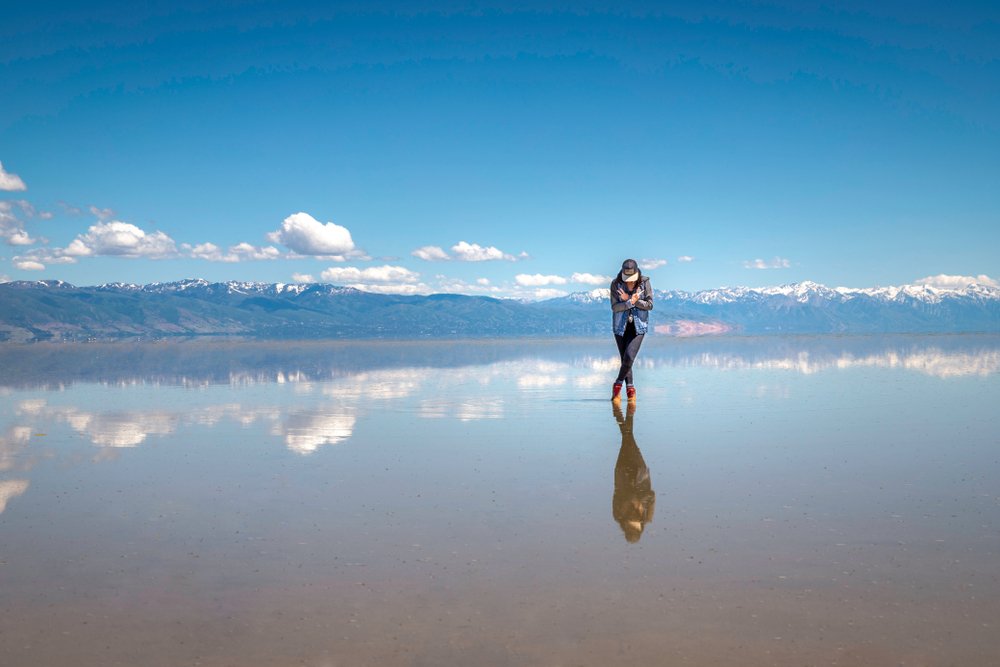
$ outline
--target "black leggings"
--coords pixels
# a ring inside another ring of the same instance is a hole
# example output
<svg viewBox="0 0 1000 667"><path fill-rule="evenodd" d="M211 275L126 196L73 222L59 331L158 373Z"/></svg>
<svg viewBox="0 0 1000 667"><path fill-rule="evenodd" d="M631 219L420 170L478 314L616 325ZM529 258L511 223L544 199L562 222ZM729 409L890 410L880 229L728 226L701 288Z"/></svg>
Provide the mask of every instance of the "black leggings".
<svg viewBox="0 0 1000 667"><path fill-rule="evenodd" d="M625 382L630 386L634 386L632 372L632 366L638 353L645 334L637 334L633 322L629 322L626 327L624 335L615 335L615 337L621 359L621 364L616 383L621 383Z"/></svg>

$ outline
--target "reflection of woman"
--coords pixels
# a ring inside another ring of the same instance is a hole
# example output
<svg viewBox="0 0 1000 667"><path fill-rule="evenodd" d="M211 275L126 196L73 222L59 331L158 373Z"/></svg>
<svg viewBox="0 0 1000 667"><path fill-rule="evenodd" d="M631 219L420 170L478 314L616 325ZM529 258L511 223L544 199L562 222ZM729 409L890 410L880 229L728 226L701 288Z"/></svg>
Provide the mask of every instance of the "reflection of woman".
<svg viewBox="0 0 1000 667"><path fill-rule="evenodd" d="M621 270L610 286L610 297L613 316L613 329L621 361L620 370L613 386L612 400L619 400L623 383L627 383L627 395L629 400L636 399L636 390L633 383L632 366L648 327L648 315L653 306L653 294L648 278L644 278L635 260L629 258L623 262Z"/></svg>
<svg viewBox="0 0 1000 667"><path fill-rule="evenodd" d="M652 489L649 470L636 443L633 433L633 417L636 407L629 403L627 410L627 416L623 416L620 407L614 406L614 413L621 432L621 445L615 467L614 480L615 485L612 506L613 517L619 524L627 541L633 544L639 540L646 524L652 521L655 507L655 493Z"/></svg>

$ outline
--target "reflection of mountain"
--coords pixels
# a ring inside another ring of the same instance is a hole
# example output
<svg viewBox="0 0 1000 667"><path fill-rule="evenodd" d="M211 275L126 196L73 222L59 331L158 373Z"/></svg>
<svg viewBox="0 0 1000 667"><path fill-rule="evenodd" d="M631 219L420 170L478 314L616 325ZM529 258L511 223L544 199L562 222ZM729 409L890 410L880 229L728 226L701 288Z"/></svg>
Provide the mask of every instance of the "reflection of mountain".
<svg viewBox="0 0 1000 667"><path fill-rule="evenodd" d="M519 340L464 341L460 346L450 342L416 341L305 341L289 342L197 339L143 344L119 343L40 343L28 345L0 345L0 386L57 388L75 382L98 382L112 385L157 384L200 386L211 384L238 385L323 381L390 369L450 369L476 366L525 357L526 349ZM385 380L398 386L407 379L394 377Z"/></svg>
<svg viewBox="0 0 1000 667"><path fill-rule="evenodd" d="M606 334L609 324L606 288L536 303L446 294L423 296L380 295L329 285L294 285L188 280L165 284L80 287L54 281L0 283L0 340L134 336L239 335L274 338L416 337L578 335ZM809 282L766 288L725 288L694 293L658 291L654 325L659 333L669 335L697 335L727 333L836 333L1000 331L1000 289L979 284L949 291L915 285L868 289L829 288ZM360 310L369 316L360 320L356 315Z"/></svg>
<svg viewBox="0 0 1000 667"><path fill-rule="evenodd" d="M308 342L286 343L246 341L211 342L203 341L139 344L127 343L0 345L0 386L57 388L83 381L115 385L211 385L288 384L305 392L318 382L335 397L387 400L414 395L420 384L436 374L486 384L496 377L514 375L520 388L527 391L554 389L569 383L581 388L602 386L617 367L613 340L557 339L549 341L500 340L471 342ZM932 336L721 337L686 339L652 338L645 344L637 366L700 367L743 369L786 369L806 373L863 366L907 369L939 377L1000 373L1000 335L944 335Z"/></svg>

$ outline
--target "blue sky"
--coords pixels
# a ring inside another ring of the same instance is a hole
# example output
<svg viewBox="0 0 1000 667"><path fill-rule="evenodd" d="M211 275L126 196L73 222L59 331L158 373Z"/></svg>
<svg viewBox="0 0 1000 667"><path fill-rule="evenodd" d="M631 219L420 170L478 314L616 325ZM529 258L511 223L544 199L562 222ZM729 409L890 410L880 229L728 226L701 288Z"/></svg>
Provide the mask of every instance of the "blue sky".
<svg viewBox="0 0 1000 667"><path fill-rule="evenodd" d="M988 3L891 3L736 2L653 5L610 3L290 3L233 1L216 3L34 2L5 7L0 42L0 278L60 279L79 284L167 281L190 277L281 282L309 279L394 292L453 292L540 297L604 285L626 256L644 260L657 288L695 290L730 285L760 286L806 280L857 287L906 283L937 275L1000 278L1000 10Z"/></svg>

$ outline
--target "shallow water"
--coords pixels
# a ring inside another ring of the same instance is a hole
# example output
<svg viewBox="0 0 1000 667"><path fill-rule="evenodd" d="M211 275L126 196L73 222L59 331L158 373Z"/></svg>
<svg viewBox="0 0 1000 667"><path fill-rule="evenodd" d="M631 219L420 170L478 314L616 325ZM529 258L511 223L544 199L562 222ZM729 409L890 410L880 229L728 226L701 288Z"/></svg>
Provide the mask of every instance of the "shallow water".
<svg viewBox="0 0 1000 667"><path fill-rule="evenodd" d="M604 340L332 343L201 342L2 346L0 360L0 665L634 665L954 665L994 664L1000 654L1000 336L914 336L887 338L650 339L636 367L639 401L616 410L607 398L616 367L613 342Z"/></svg>

